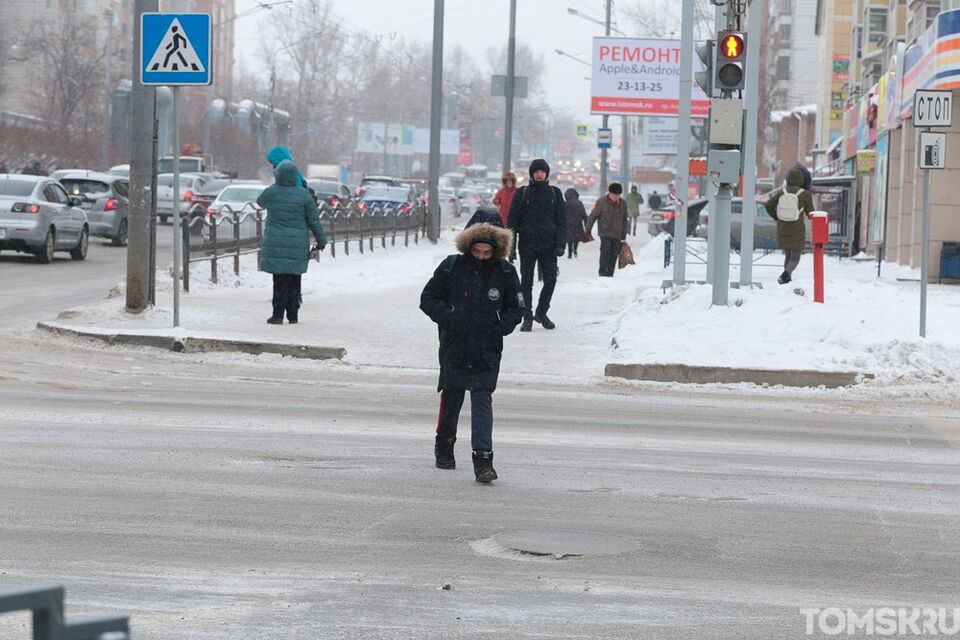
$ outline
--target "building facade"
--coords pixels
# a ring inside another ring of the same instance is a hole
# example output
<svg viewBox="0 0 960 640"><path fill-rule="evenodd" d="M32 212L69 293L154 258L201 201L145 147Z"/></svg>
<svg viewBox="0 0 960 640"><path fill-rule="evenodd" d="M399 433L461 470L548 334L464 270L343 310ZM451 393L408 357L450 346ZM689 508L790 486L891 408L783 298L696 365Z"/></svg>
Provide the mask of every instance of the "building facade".
<svg viewBox="0 0 960 640"><path fill-rule="evenodd" d="M814 32L817 37L818 49L815 59L817 66L817 102L822 108L818 127L817 146L821 149L826 149L843 135L843 112L844 106L849 98L844 87L849 87L850 77L851 49L852 0L817 0Z"/></svg>

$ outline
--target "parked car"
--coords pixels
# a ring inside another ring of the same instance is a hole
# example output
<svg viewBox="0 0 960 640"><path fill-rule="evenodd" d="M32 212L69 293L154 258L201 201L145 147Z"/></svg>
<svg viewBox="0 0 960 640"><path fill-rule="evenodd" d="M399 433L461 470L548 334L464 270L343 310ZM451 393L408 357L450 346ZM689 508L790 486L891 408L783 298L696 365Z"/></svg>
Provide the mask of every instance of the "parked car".
<svg viewBox="0 0 960 640"><path fill-rule="evenodd" d="M407 214L411 211L415 202L411 190L404 186L397 187L393 186L370 186L366 191L359 204L360 208L366 210L381 209L384 214L393 213Z"/></svg>
<svg viewBox="0 0 960 640"><path fill-rule="evenodd" d="M65 187L69 195L81 198L82 206L86 212L91 236L96 237L108 238L114 246L126 246L128 237L128 208L129 188L127 179L116 175L83 171L84 172L69 172L60 179L61 184Z"/></svg>
<svg viewBox="0 0 960 640"><path fill-rule="evenodd" d="M469 216L479 207L483 206L491 202L493 195L484 188L479 188L475 186L462 188L459 192L462 212Z"/></svg>
<svg viewBox="0 0 960 640"><path fill-rule="evenodd" d="M164 173L157 176L157 216L161 224L165 224L174 213L173 200L173 173ZM182 215L190 212L194 195L201 192L208 180L200 176L192 174L180 174L180 198L179 209Z"/></svg>
<svg viewBox="0 0 960 640"><path fill-rule="evenodd" d="M777 223L766 211L763 200L756 201L756 215L754 229L754 248L771 250L776 249L777 245L776 233ZM739 251L741 242L743 202L742 198L737 197L732 199L731 208L731 246L735 251ZM696 235L701 238L708 238L709 211L704 211L700 213L698 225L696 229Z"/></svg>
<svg viewBox="0 0 960 640"><path fill-rule="evenodd" d="M441 218L446 219L450 217L461 217L461 201L457 189L450 187L440 187L438 193L440 200Z"/></svg>
<svg viewBox="0 0 960 640"><path fill-rule="evenodd" d="M71 173L96 173L92 170L80 169L59 169L50 173L50 177L56 180L60 180L64 176Z"/></svg>
<svg viewBox="0 0 960 640"><path fill-rule="evenodd" d="M215 199L206 210L207 215L220 217L231 212L243 213L259 211L260 207L256 203L257 198L269 186L263 183L255 182L244 183L236 182L223 188Z"/></svg>
<svg viewBox="0 0 960 640"><path fill-rule="evenodd" d="M676 203L671 202L657 210L651 210L648 225L648 232L652 237L664 232L674 236L674 223L677 211ZM696 230L699 220L700 213L709 201L706 197L687 202L687 236L695 235Z"/></svg>
<svg viewBox="0 0 960 640"><path fill-rule="evenodd" d="M193 193L193 197L189 213L189 218L201 217L206 215L208 207L212 204L223 189L236 182L228 178L216 178L205 182L199 190Z"/></svg>
<svg viewBox="0 0 960 640"><path fill-rule="evenodd" d="M86 214L81 207L81 198L69 196L62 185L49 177L14 174L0 174L0 250L11 249L19 252L34 253L40 263L51 263L56 251L68 251L74 260L84 260L87 254L89 239L89 228Z"/></svg>
<svg viewBox="0 0 960 640"><path fill-rule="evenodd" d="M326 203L328 206L335 207L341 204L345 206L353 201L348 187L336 180L324 179L307 179L307 184L314 192L316 196L318 206L322 203Z"/></svg>
<svg viewBox="0 0 960 640"><path fill-rule="evenodd" d="M361 199L368 187L376 185L385 186L402 186L396 178L390 176L378 175L368 175L363 178L356 190L356 196Z"/></svg>
<svg viewBox="0 0 960 640"><path fill-rule="evenodd" d="M130 164L122 164L111 167L107 172L112 175L120 176L129 179L130 169Z"/></svg>

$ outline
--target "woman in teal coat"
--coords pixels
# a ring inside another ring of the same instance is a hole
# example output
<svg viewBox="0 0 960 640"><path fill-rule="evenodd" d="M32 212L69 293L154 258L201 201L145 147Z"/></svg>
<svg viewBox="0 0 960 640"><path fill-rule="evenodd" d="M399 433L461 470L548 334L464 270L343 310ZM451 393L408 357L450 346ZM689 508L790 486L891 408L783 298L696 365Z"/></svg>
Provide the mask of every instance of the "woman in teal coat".
<svg viewBox="0 0 960 640"><path fill-rule="evenodd" d="M271 324L282 324L285 311L289 323L297 323L300 303L301 277L307 270L310 252L309 235L311 230L321 251L325 247L326 237L320 222L316 203L307 190L299 185L300 175L297 166L289 160L283 160L274 168L275 184L265 189L257 199L257 204L266 210L266 221L263 234L260 265L261 270L273 274L273 313L267 322Z"/></svg>

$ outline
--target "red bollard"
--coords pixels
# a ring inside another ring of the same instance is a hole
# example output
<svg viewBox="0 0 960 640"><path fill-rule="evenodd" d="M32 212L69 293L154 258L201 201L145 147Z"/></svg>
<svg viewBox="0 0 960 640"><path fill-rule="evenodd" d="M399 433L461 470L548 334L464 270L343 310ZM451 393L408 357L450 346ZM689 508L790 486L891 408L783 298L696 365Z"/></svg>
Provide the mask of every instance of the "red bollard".
<svg viewBox="0 0 960 640"><path fill-rule="evenodd" d="M824 247L829 241L829 234L828 213L821 211L811 212L812 229L811 234L814 251L814 301L818 303L824 303Z"/></svg>

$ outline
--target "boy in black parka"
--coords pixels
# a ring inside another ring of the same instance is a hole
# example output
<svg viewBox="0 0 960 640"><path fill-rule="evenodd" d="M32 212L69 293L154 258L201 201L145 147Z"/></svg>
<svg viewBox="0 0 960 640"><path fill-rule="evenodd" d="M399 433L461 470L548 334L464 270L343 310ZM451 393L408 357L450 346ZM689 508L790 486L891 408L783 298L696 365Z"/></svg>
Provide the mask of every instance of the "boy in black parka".
<svg viewBox="0 0 960 640"><path fill-rule="evenodd" d="M438 325L440 374L438 389L441 393L440 410L435 443L436 467L444 469L455 469L454 446L460 409L468 389L471 397L473 465L477 482L488 483L498 478L492 464L492 394L496 387L503 345L503 337L512 333L523 317L524 303L516 270L505 258L509 255L513 238L511 232L504 228L497 209L480 208L455 240L459 254L449 256L436 270L421 294L420 309Z"/></svg>

